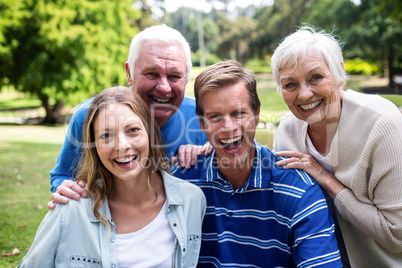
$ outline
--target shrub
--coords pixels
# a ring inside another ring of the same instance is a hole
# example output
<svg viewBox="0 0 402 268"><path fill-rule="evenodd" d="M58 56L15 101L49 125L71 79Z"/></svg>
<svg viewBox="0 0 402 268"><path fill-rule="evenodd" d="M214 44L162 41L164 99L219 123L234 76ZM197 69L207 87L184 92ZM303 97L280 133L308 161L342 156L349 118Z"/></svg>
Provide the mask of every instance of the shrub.
<svg viewBox="0 0 402 268"><path fill-rule="evenodd" d="M372 64L359 58L353 58L355 59L345 60L345 63L344 61L345 70L350 74L371 75L378 74L380 69L379 68L376 64Z"/></svg>
<svg viewBox="0 0 402 268"><path fill-rule="evenodd" d="M206 66L208 66L216 63L220 61L219 57L218 57L214 54L208 53L210 52L205 52L205 62ZM193 65L194 66L200 66L200 52L199 50L196 52L192 53L191 57Z"/></svg>
<svg viewBox="0 0 402 268"><path fill-rule="evenodd" d="M245 66L247 68L252 70L253 72L258 73L267 73L272 71L270 64L270 56L266 56L264 59L258 58L253 58L248 61Z"/></svg>

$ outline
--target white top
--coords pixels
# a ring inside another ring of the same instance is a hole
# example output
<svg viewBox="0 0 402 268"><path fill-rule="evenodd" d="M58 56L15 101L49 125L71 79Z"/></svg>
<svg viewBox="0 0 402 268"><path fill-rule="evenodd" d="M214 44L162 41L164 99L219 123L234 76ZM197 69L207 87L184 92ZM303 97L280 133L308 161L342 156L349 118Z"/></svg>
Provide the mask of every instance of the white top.
<svg viewBox="0 0 402 268"><path fill-rule="evenodd" d="M308 134L306 138L307 140L307 150L310 155L312 155L317 162L331 174L333 174L333 171L331 170L330 163L330 153L329 153L325 156L319 153L313 144Z"/></svg>
<svg viewBox="0 0 402 268"><path fill-rule="evenodd" d="M145 227L135 232L124 234L116 234L116 245L118 260L118 268L133 267L172 267L173 263L173 257L175 241L175 236L169 224L167 217L167 200L156 218Z"/></svg>

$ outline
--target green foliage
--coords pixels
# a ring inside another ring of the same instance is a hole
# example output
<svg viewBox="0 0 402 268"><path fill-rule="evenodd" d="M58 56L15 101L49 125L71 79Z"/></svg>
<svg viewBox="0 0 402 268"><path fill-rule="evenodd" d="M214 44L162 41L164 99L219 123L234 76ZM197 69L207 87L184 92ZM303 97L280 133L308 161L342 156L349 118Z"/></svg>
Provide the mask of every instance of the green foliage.
<svg viewBox="0 0 402 268"><path fill-rule="evenodd" d="M250 69L255 73L267 73L267 72L271 73L272 71L270 64L270 56L265 56L263 59L256 57L253 58L247 61L247 62L245 65L246 68Z"/></svg>
<svg viewBox="0 0 402 268"><path fill-rule="evenodd" d="M8 82L21 92L27 92L39 98L45 106L50 100L53 104L63 101L72 101L77 92L85 92L87 96L93 95L107 87L125 83L124 62L127 58L128 50L131 39L139 30L131 23L140 14L131 8L132 0L107 1L103 0L91 1L72 0L68 1L24 0L5 2L5 8L0 8L1 27L0 46L0 61L1 69L0 78L1 86Z"/></svg>
<svg viewBox="0 0 402 268"><path fill-rule="evenodd" d="M182 33L191 46L191 49L194 53L200 49L199 40L199 24L203 25L202 26L204 43L205 43L205 50L211 54L216 52L217 42L220 38L220 31L217 23L209 16L191 8L186 8L182 7L175 12L170 15L170 21L168 25L176 29Z"/></svg>
<svg viewBox="0 0 402 268"><path fill-rule="evenodd" d="M402 47L401 5L401 1L395 0L361 0L361 4L355 4L350 0L283 0L273 1L273 5L260 7L250 6L237 12L230 13L225 10L212 9L208 14L201 14L203 21L208 21L208 27L203 26L203 31L207 52L218 55L221 59L235 59L244 64L249 65L257 72L262 71L252 67L260 64L255 64L255 58L265 59L271 55L282 39L295 31L297 27L306 24L310 24L335 35L343 45L343 49L345 58L360 58L378 66L383 75L388 71L390 77L402 68ZM193 48L198 48L197 12L193 9L187 8L170 14L172 26L183 32ZM375 67L370 65L370 72L367 66L358 66L350 71L353 73L376 73ZM229 0L224 3L234 2Z"/></svg>
<svg viewBox="0 0 402 268"><path fill-rule="evenodd" d="M210 52L205 52L205 63L207 66L218 62L222 59L220 59L214 54L208 53ZM199 50L194 53L192 53L191 57L193 65L194 66L200 66L200 50Z"/></svg>
<svg viewBox="0 0 402 268"><path fill-rule="evenodd" d="M344 61L344 67L347 73L352 74L375 75L374 74L379 74L379 68L376 64L372 64L359 58L355 58L353 59Z"/></svg>

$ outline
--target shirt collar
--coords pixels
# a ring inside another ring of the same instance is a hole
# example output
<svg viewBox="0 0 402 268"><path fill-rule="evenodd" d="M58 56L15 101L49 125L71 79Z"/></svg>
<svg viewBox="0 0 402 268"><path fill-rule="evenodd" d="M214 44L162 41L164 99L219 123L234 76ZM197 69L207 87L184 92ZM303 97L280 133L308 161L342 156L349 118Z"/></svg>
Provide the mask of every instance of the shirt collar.
<svg viewBox="0 0 402 268"><path fill-rule="evenodd" d="M177 206L183 205L183 198L182 193L176 180L180 180L176 178L175 178L166 172L165 171L161 171L163 178L168 205L179 205Z"/></svg>
<svg viewBox="0 0 402 268"><path fill-rule="evenodd" d="M105 217L107 221L108 221L112 224L114 224L112 219L111 216L110 210L108 204L107 198L106 196L104 202L102 205L99 209L99 213ZM90 210L89 208L90 213L89 217L91 222L99 222L100 220L96 218L93 212L94 201L91 198L91 202L87 203L90 204ZM88 198L90 198L89 196Z"/></svg>
<svg viewBox="0 0 402 268"><path fill-rule="evenodd" d="M180 189L177 183L172 177L171 175L164 171L161 171L161 174L163 177L164 184L167 197L168 205L182 205L183 203L183 197L181 193ZM102 215L111 223L113 223L111 216L110 210L108 205L107 196L106 196L104 202L98 211ZM93 208L94 202L91 198L91 202L88 203L91 205L89 212L90 210L90 218L91 222L99 222L100 220L96 218L93 212Z"/></svg>
<svg viewBox="0 0 402 268"><path fill-rule="evenodd" d="M261 153L261 146L254 138L255 155L252 168L252 171L249 178L245 184L236 191L237 192L241 193L245 191L250 188L262 188L262 176ZM206 172L205 176L201 176L200 180L204 180L204 177L206 182L219 181L223 183L229 183L223 179L219 172L217 165L216 160L215 150L214 149L210 156L206 158L205 162L206 168Z"/></svg>

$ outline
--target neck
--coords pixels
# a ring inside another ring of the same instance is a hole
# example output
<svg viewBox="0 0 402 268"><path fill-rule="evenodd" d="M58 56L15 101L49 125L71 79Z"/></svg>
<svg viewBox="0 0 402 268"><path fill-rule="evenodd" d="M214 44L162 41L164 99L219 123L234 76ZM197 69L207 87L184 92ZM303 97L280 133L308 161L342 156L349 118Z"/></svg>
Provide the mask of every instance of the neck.
<svg viewBox="0 0 402 268"><path fill-rule="evenodd" d="M335 116L326 119L317 123L309 124L308 129L308 134L314 146L320 154L325 155L329 153L332 142L335 135L337 131L341 114L343 100L343 96L344 92L340 90L339 95L339 102L335 103L332 109L334 109L338 112L334 113L330 113Z"/></svg>
<svg viewBox="0 0 402 268"><path fill-rule="evenodd" d="M233 186L234 190L236 190L241 187L246 183L249 178L253 168L255 149L254 149L248 154L244 160L236 161L233 163L229 163L222 161L217 160L218 169L222 177L227 181Z"/></svg>
<svg viewBox="0 0 402 268"><path fill-rule="evenodd" d="M148 187L148 171L143 176L139 176L133 180L128 181L124 181L116 178L113 183L111 191L108 195L108 200L125 203L130 203L136 205L149 202L155 200L155 196ZM164 194L164 190L163 181L159 173L152 173L149 178L150 184L159 196Z"/></svg>

